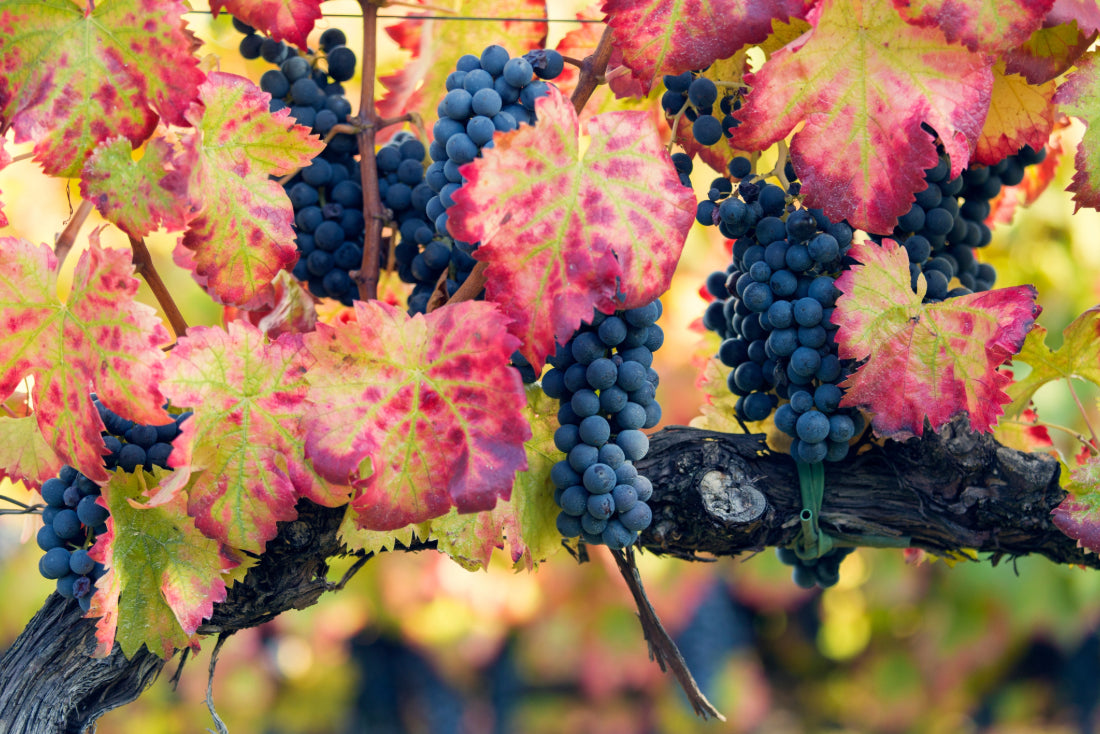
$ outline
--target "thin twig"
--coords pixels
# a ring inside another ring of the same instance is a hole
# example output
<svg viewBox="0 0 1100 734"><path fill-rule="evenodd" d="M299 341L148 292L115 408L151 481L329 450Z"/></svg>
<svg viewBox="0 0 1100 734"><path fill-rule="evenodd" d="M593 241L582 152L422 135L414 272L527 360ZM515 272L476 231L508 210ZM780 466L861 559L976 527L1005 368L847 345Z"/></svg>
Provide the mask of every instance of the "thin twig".
<svg viewBox="0 0 1100 734"><path fill-rule="evenodd" d="M156 269L149 251L142 238L129 237L133 255L132 259L137 274L141 275L149 286L161 307L164 311L177 339L186 333L188 325L179 309Z"/></svg>
<svg viewBox="0 0 1100 734"><path fill-rule="evenodd" d="M473 269L467 279L451 297L447 300L447 304L452 304L475 299L481 292L484 288L487 281L485 273L488 266L486 262L478 262Z"/></svg>
<svg viewBox="0 0 1100 734"><path fill-rule="evenodd" d="M28 159L32 158L34 154L34 151L30 151L14 156L9 160L8 165Z"/></svg>
<svg viewBox="0 0 1100 734"><path fill-rule="evenodd" d="M75 241L80 229L92 211L94 206L90 200L84 199L80 204L65 228L58 236L55 242L54 252L58 262L58 270L62 266Z"/></svg>
<svg viewBox="0 0 1100 734"><path fill-rule="evenodd" d="M187 647L182 651L178 665L174 673L169 681L169 684L173 690L177 690L185 665L189 659L191 648Z"/></svg>
<svg viewBox="0 0 1100 734"><path fill-rule="evenodd" d="M725 722L725 717L713 706L699 688L677 647L661 623L647 597L638 572L632 546L623 551L611 551L620 572L634 598L643 632L649 647L650 657L656 661L663 671L670 669L684 691L696 714L704 718L713 717Z"/></svg>
<svg viewBox="0 0 1100 734"><path fill-rule="evenodd" d="M0 501L4 501L13 504L26 510L31 511L42 508L44 506L39 504L29 505L9 496L0 494Z"/></svg>
<svg viewBox="0 0 1100 734"><path fill-rule="evenodd" d="M326 584L326 591L337 591L342 590L351 579L363 566L369 560L373 557L373 554L367 554L357 559L353 565L347 570L339 582L335 584Z"/></svg>
<svg viewBox="0 0 1100 734"><path fill-rule="evenodd" d="M217 641L213 650L208 670L208 679L205 702L215 725L217 734L229 734L228 730L224 723L218 715L214 707L213 698L212 685L217 661L220 650L224 642L228 638L231 633L223 633L218 636Z"/></svg>
<svg viewBox="0 0 1100 734"><path fill-rule="evenodd" d="M1080 412L1091 437L1094 445L1100 446L1100 442L1094 429L1089 420L1089 416L1075 390L1072 383L1072 378L1066 378L1066 382L1069 388L1070 393Z"/></svg>
<svg viewBox="0 0 1100 734"><path fill-rule="evenodd" d="M582 62L580 75L571 99L575 109L579 114L595 90L604 74L612 52L612 28L606 27L595 52Z"/></svg>
<svg viewBox="0 0 1100 734"><path fill-rule="evenodd" d="M361 266L356 277L360 300L376 300L380 273L379 257L383 224L383 212L374 154L375 137L377 121L375 106L376 47L378 6L369 0L360 0L363 16L363 61L360 110L356 120L362 127L358 134L364 218L366 222Z"/></svg>

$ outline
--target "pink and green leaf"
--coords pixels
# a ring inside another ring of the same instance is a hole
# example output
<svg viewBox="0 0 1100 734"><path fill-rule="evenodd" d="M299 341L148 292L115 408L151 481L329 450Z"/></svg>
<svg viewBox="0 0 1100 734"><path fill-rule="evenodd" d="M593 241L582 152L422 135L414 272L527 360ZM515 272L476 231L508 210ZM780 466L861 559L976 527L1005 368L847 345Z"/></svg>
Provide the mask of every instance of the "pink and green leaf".
<svg viewBox="0 0 1100 734"><path fill-rule="evenodd" d="M295 125L288 111L268 112L269 95L244 78L223 73L213 73L201 88L202 106L196 105L188 115L198 130L192 144L198 148L200 164L191 190L205 192L202 208L179 243L191 253L182 259L193 263L196 279L217 301L238 305L274 298L270 284L279 272L296 262L292 207L282 187L268 176L280 176L307 165L325 146L303 126Z"/></svg>
<svg viewBox="0 0 1100 734"><path fill-rule="evenodd" d="M1100 4L1095 0L1056 0L1053 7L1046 17L1046 23L1051 26L1076 21L1085 32L1090 34L1100 30Z"/></svg>
<svg viewBox="0 0 1100 734"><path fill-rule="evenodd" d="M97 623L95 657L107 657L116 641L127 658L132 658L143 645L156 655L167 659L175 649L189 645L201 622L211 616L214 603L226 599L226 574L236 563L221 553L217 541L205 537L186 515L185 499L179 496L159 507L142 507L148 485L155 483L155 476L142 472L130 474L117 470L102 491L100 503L110 511L106 533L100 536L89 554L107 567L106 574L98 581L88 617L101 617Z"/></svg>
<svg viewBox="0 0 1100 734"><path fill-rule="evenodd" d="M321 0L212 0L210 6L215 17L224 9L240 20L278 40L284 40L304 50L307 46L307 37L318 19L322 18Z"/></svg>
<svg viewBox="0 0 1100 734"><path fill-rule="evenodd" d="M528 18L532 20L511 20L495 22L419 20L417 15L436 15L436 11L412 12L409 19L387 27L386 31L401 48L411 53L411 57L401 70L379 79L386 91L377 104L378 115L388 118L397 117L415 111L426 120L429 132L436 117L436 107L446 92L445 83L447 76L454 71L457 60L467 53L475 53L491 44L503 45L513 57L544 46L547 32L545 0L510 0L506 15L510 18ZM460 0L454 9L460 17L499 17L501 8L500 3L490 0ZM381 143L391 132L387 130L378 139Z"/></svg>
<svg viewBox="0 0 1100 734"><path fill-rule="evenodd" d="M1030 84L1022 76L1004 73L1004 64L998 63L994 68L994 82L990 107L973 155L973 162L991 166L1014 154L1027 144L1037 151L1045 145L1053 129L1056 111L1053 102L1056 85L1052 82L1035 85Z"/></svg>
<svg viewBox="0 0 1100 734"><path fill-rule="evenodd" d="M1094 553L1100 553L1100 454L1093 453L1086 445L1077 459L1078 465L1069 475L1069 479L1064 488L1071 493L1052 513L1053 522L1066 535L1078 541L1078 546Z"/></svg>
<svg viewBox="0 0 1100 734"><path fill-rule="evenodd" d="M926 418L934 431L959 413L968 412L971 427L989 433L1011 398L1003 391L1011 379L997 368L1019 350L1040 309L1035 304L1036 291L1028 285L960 296L941 303L921 304L927 286L920 276L917 293L911 291L907 252L890 239L880 246L868 241L854 244L849 255L861 263L843 274L835 283L843 295L839 298L831 321L839 327L836 338L841 359L866 360L842 385L846 392L842 405L862 407L874 413L873 426L877 435L898 440L922 434Z"/></svg>
<svg viewBox="0 0 1100 734"><path fill-rule="evenodd" d="M131 236L139 238L161 227L169 231L185 229L195 210L191 200L190 181L195 163L195 148L189 147L178 149L164 137L153 137L146 143L142 157L137 161L133 160L132 145L124 138L114 138L97 147L86 163L80 184L82 196L95 204L101 215Z"/></svg>
<svg viewBox="0 0 1100 734"><path fill-rule="evenodd" d="M78 176L86 158L101 142L122 135L136 147L152 134L159 116L172 125L187 125L184 113L195 98L203 76L194 53L200 44L184 23L185 4L174 0L114 0L85 7L83 3L52 3L41 0L5 0L0 3L0 118L14 127L16 143L34 141L34 157L49 175Z"/></svg>
<svg viewBox="0 0 1100 734"><path fill-rule="evenodd" d="M21 480L26 484L33 487L40 487L43 482L56 475L62 463L43 435L35 415L0 420L0 477Z"/></svg>
<svg viewBox="0 0 1100 734"><path fill-rule="evenodd" d="M475 257L488 263L486 296L514 320L508 329L523 341L522 353L538 370L557 342L564 342L595 308L608 312L624 304L615 300L617 291L624 292L626 309L649 302L667 289L694 216L694 194L683 187L645 112L620 112L594 116L589 125L590 144L581 159L577 116L571 104L553 87L548 97L537 101L539 124L497 136L494 148L461 170L467 181L454 196L455 204L449 211L449 229L456 238L482 243Z"/></svg>
<svg viewBox="0 0 1100 734"><path fill-rule="evenodd" d="M752 89L737 116L743 123L733 131L732 143L746 150L762 150L787 136L801 124L790 146L808 206L821 207L832 220L847 219L854 227L871 232L889 232L925 184L923 171L937 163L936 141L921 127L925 122L937 131L952 162L952 176L966 167L985 118L993 83L990 58L949 42L938 29L908 25L889 4L859 0L822 0L809 14L813 30L774 53L758 72L746 78Z"/></svg>
<svg viewBox="0 0 1100 734"><path fill-rule="evenodd" d="M6 148L6 138L0 135L0 170L2 170L8 166L11 162L11 157ZM6 227L9 223L7 217L2 208L2 202L0 202L0 227Z"/></svg>
<svg viewBox="0 0 1100 734"><path fill-rule="evenodd" d="M615 47L622 51L624 63L647 92L658 76L705 68L718 59L730 57L744 46L764 41L772 31L772 21L804 16L809 3L802 0L761 0L757 2L740 2L736 0L606 0L603 5Z"/></svg>
<svg viewBox="0 0 1100 734"><path fill-rule="evenodd" d="M1075 173L1067 190L1072 193L1076 211L1083 207L1100 209L1100 61L1096 51L1085 54L1077 62L1077 69L1059 87L1054 99L1062 112L1079 118L1087 127L1078 147L1075 158Z"/></svg>
<svg viewBox="0 0 1100 734"><path fill-rule="evenodd" d="M1030 84L1041 84L1054 79L1069 69L1080 56L1086 52L1097 36L1097 31L1086 33L1080 29L1075 19L1065 23L1041 28L1033 32L1027 41L1015 48L1009 49L1004 55L1007 73L1022 75Z"/></svg>
<svg viewBox="0 0 1100 734"><path fill-rule="evenodd" d="M920 25L937 26L951 42L963 44L973 51L997 54L1020 45L1042 24L1044 17L1054 4L1054 0L893 0L895 6L908 21Z"/></svg>
<svg viewBox="0 0 1100 734"><path fill-rule="evenodd" d="M355 303L354 322L322 325L302 338L317 362L307 375L311 386L306 416L306 453L320 474L338 484L353 484L360 490L353 503L363 528L391 530L446 514L453 506L462 512L484 511L509 496L516 472L527 467L523 446L531 431L523 416L524 392L517 373L506 364L519 342L506 331L507 319L489 302L465 302L411 318L393 307L376 301Z"/></svg>
<svg viewBox="0 0 1100 734"><path fill-rule="evenodd" d="M1024 410L1038 389L1049 382L1060 379L1083 379L1100 386L1100 305L1087 310L1064 329L1061 348L1054 352L1045 343L1047 332L1043 326L1037 324L1027 336L1019 353L1012 360L1028 364L1032 369L1025 378L1014 382L1006 389L1012 400L1012 406L1007 410L1011 415Z"/></svg>
<svg viewBox="0 0 1100 734"><path fill-rule="evenodd" d="M177 471L162 484L162 493L176 493L187 487L188 511L204 534L233 547L259 554L277 531L276 522L296 519L295 502L303 496L328 507L346 503L349 489L337 490L315 476L305 460L300 416L305 407L307 384L304 376L312 361L297 335L291 333L269 344L261 331L252 325L234 320L224 329L195 326L177 342L166 363L163 390L175 405L190 406L195 413L185 422L169 462Z"/></svg>
<svg viewBox="0 0 1100 734"><path fill-rule="evenodd" d="M161 407L165 400L158 387L162 372L163 348L170 338L151 307L134 301L138 289L129 251L102 249L95 231L77 264L67 303L57 301L56 259L49 247L11 238L0 238L0 319L5 326L0 332L0 399L6 399L26 376L35 378L32 393L38 429L59 458L38 465L38 471L58 470L64 461L97 482L108 480L101 456L107 452L100 433L104 427L88 394L93 390L114 412L147 424L164 424L169 418Z"/></svg>

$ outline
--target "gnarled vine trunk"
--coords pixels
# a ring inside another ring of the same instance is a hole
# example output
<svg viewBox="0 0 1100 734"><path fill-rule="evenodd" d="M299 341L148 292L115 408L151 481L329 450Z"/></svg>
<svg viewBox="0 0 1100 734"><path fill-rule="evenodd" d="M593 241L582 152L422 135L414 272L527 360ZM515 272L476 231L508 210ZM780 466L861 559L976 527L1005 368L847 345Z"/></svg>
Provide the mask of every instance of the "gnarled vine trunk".
<svg viewBox="0 0 1100 734"><path fill-rule="evenodd" d="M1051 457L1021 453L998 445L991 437L972 434L958 421L937 434L869 450L826 469L826 492L819 519L824 530L855 542L881 543L886 539L939 553L971 549L990 553L992 560L1038 552L1056 562L1100 567L1100 558L1085 553L1051 523L1050 512L1065 496L1058 484L1059 466ZM699 555L724 556L790 543L798 532L801 501L797 470L791 458L766 451L759 436L733 435L672 426L653 436L649 455L638 466L654 483L654 521L641 540L646 551L691 559ZM127 661L117 647L104 661L87 657L94 646L94 620L82 619L77 604L53 594L0 661L0 730L8 734L74 734L84 731L106 712L132 701L155 679L166 662L145 650ZM200 629L200 635L226 634L266 622L287 609L308 607L335 585L327 580L328 559L342 552L336 533L342 513L302 502L299 521L284 523L263 557Z"/></svg>

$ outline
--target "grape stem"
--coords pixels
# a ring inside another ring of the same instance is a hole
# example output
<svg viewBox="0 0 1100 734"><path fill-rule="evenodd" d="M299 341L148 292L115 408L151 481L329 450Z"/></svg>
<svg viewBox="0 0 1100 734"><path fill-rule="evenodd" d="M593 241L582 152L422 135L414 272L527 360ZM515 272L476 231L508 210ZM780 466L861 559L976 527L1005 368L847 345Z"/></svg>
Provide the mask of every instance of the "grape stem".
<svg viewBox="0 0 1100 734"><path fill-rule="evenodd" d="M452 296L447 300L447 304L453 304L468 300L474 300L481 292L484 288L487 281L485 274L488 264L483 261L479 261L475 266L466 280Z"/></svg>
<svg viewBox="0 0 1100 734"><path fill-rule="evenodd" d="M6 501L23 509L17 510L0 510L0 514L30 514L40 512L44 505L38 504L29 505L8 496L0 494L0 501Z"/></svg>
<svg viewBox="0 0 1100 734"><path fill-rule="evenodd" d="M584 59L580 66L580 74L577 85L572 95L571 100L578 115L594 92L605 72L612 52L612 30L609 25L605 30L594 53Z"/></svg>
<svg viewBox="0 0 1100 734"><path fill-rule="evenodd" d="M683 117L686 110L690 104L689 100L685 100L683 105L672 119L673 123L671 127L671 136L667 148L667 152L671 153L673 147L677 139L679 123Z"/></svg>
<svg viewBox="0 0 1100 734"><path fill-rule="evenodd" d="M174 332L176 339L185 334L188 328L187 323L155 267L150 253L143 239L130 236L129 240L132 248L132 261L135 267L135 272L143 277L150 288L164 312Z"/></svg>
<svg viewBox="0 0 1100 734"><path fill-rule="evenodd" d="M1026 428L1041 427L1058 430L1070 436L1084 445L1089 447L1095 454L1095 451L1090 444L1090 440L1083 434L1069 427L1058 424L1041 421L1030 422L1017 419L1003 419L1002 423L1017 425Z"/></svg>
<svg viewBox="0 0 1100 734"><path fill-rule="evenodd" d="M1070 393L1080 412L1091 437L1093 446L1100 446L1100 442L1094 429L1090 422L1088 414L1083 405L1076 391L1070 378L1066 378L1066 380Z"/></svg>
<svg viewBox="0 0 1100 734"><path fill-rule="evenodd" d="M233 633L223 633L219 635L212 653L208 669L208 681L205 702L214 724L216 728L217 734L229 734L227 727L217 713L213 701L213 693L212 689L215 670L220 650L224 642Z"/></svg>
<svg viewBox="0 0 1100 734"><path fill-rule="evenodd" d="M81 227L94 208L90 200L84 199L80 204L70 220L55 241L54 252L58 262L57 268L59 271L73 245Z"/></svg>
<svg viewBox="0 0 1100 734"><path fill-rule="evenodd" d="M578 68L583 70L583 60L579 60L573 57L562 55L563 62L574 66Z"/></svg>
<svg viewBox="0 0 1100 734"><path fill-rule="evenodd" d="M33 151L30 151L14 156L9 160L8 165L24 160L29 159L33 157L34 153Z"/></svg>
<svg viewBox="0 0 1100 734"><path fill-rule="evenodd" d="M358 134L364 217L366 222L361 268L352 276L358 286L360 300L366 301L376 299L380 272L379 257L383 224L383 212L374 154L375 135L378 123L375 106L376 43L378 6L369 0L360 0L363 16L362 80L360 109L355 121L359 127Z"/></svg>

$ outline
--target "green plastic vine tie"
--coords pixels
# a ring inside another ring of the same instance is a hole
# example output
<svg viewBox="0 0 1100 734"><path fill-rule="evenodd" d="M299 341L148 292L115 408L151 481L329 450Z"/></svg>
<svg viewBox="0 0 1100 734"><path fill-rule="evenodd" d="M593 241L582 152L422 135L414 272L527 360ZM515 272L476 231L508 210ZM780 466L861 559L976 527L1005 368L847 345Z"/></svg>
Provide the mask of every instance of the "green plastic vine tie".
<svg viewBox="0 0 1100 734"><path fill-rule="evenodd" d="M795 553L803 560L811 560L819 558L828 553L834 546L833 538L821 530L819 524L819 516L824 493L824 466L822 462L808 463L797 461L796 464L799 472L800 490L803 507L800 516L802 528L794 547Z"/></svg>

